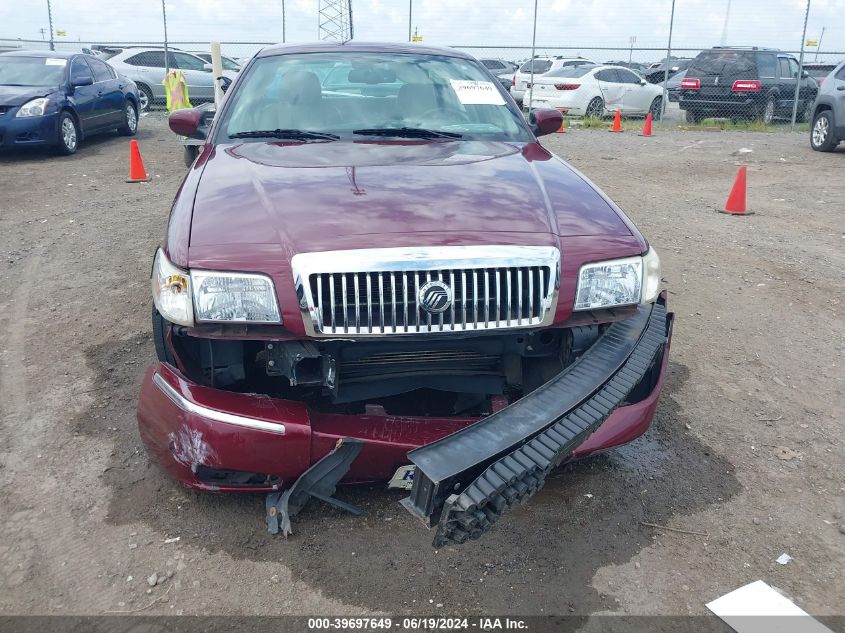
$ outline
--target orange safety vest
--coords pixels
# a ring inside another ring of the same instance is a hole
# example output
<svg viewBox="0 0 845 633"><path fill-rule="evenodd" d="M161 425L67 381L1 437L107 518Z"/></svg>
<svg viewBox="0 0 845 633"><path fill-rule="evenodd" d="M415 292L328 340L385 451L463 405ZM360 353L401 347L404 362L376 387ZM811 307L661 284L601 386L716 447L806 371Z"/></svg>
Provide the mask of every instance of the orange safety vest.
<svg viewBox="0 0 845 633"><path fill-rule="evenodd" d="M162 82L165 88L167 109L171 112L180 109L191 108L192 106L189 100L187 85L184 74L181 70L171 70Z"/></svg>

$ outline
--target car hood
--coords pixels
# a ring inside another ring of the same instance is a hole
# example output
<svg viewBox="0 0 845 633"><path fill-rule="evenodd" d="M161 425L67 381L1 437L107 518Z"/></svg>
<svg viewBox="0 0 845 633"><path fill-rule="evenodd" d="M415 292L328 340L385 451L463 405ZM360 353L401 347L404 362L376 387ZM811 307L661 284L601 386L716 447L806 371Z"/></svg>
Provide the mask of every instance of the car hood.
<svg viewBox="0 0 845 633"><path fill-rule="evenodd" d="M18 106L23 104L32 99L46 96L57 91L58 87L9 86L11 85L0 85L0 105L7 106Z"/></svg>
<svg viewBox="0 0 845 633"><path fill-rule="evenodd" d="M208 146L193 168L203 170L197 186L190 229L190 247L229 244L281 244L289 253L330 250L344 237L398 234L437 234L486 232L526 233L565 236L604 235L633 235L630 227L607 199L576 171L534 142L527 145L473 141L444 142L416 141L362 142L257 142ZM383 245L393 245L389 237Z"/></svg>

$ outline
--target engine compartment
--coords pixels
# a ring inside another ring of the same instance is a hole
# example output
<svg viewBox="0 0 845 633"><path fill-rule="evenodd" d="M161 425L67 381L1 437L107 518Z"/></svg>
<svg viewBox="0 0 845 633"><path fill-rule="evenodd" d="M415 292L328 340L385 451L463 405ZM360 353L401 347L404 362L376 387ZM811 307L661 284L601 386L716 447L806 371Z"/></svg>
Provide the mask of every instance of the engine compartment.
<svg viewBox="0 0 845 633"><path fill-rule="evenodd" d="M244 393L258 393L280 398L305 402L314 409L332 413L431 416L484 416L517 400L546 382L572 363L598 339L606 325L591 324L564 328L546 328L528 331L466 335L425 336L358 340L316 340L282 341L206 338L187 333L184 328L171 327L166 348L176 356L173 360L190 380L215 388Z"/></svg>

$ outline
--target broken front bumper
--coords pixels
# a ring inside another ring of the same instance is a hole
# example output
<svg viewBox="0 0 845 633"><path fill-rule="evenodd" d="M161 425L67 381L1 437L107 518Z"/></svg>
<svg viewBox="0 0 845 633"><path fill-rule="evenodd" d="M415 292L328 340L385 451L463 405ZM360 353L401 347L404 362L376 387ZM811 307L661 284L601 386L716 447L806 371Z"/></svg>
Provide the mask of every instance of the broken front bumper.
<svg viewBox="0 0 845 633"><path fill-rule="evenodd" d="M663 296L653 306L640 308L636 317L614 323L580 359L543 386L506 408L443 439L410 452L408 457L416 466L412 493L402 504L430 526L437 523L434 547L464 542L470 538L477 538L492 526L506 510L525 501L541 488L549 471L566 459L621 406L652 370L670 341L673 316L667 310Z"/></svg>
<svg viewBox="0 0 845 633"><path fill-rule="evenodd" d="M429 525L439 524L435 544L457 542L478 536L510 506L526 499L541 486L546 473L557 463L627 443L645 432L651 422L666 372L672 319L662 296L656 305L641 307L635 317L614 323L580 359L547 384L508 407L484 419L392 416L382 414L344 415L319 412L302 403L257 394L235 393L198 385L168 364L158 363L149 369L142 384L138 415L140 433L150 455L170 474L187 486L206 490L272 492L291 487L306 471L335 449L339 439L361 440L361 449L342 481L349 482L385 481L410 460L417 466L414 487L404 505Z"/></svg>

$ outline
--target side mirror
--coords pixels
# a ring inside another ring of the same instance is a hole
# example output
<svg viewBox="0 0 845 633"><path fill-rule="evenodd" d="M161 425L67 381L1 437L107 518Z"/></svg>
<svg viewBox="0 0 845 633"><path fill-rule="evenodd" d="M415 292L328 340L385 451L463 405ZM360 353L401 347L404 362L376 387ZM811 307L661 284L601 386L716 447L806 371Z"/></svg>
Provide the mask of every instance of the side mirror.
<svg viewBox="0 0 845 633"><path fill-rule="evenodd" d="M189 109L176 110L169 115L168 123L171 131L178 135L200 140L206 140L208 130L204 120L205 109L191 108Z"/></svg>
<svg viewBox="0 0 845 633"><path fill-rule="evenodd" d="M88 86L93 84L93 77L89 75L87 76L78 76L71 78L70 84L73 88L77 87Z"/></svg>
<svg viewBox="0 0 845 633"><path fill-rule="evenodd" d="M644 79L640 79L639 83L642 87L643 86L647 85L648 82Z"/></svg>
<svg viewBox="0 0 845 633"><path fill-rule="evenodd" d="M810 76L808 71L804 70L802 72L802 78L807 78Z"/></svg>
<svg viewBox="0 0 845 633"><path fill-rule="evenodd" d="M211 72L213 71L213 67L211 63L207 63L203 64L203 70L207 72Z"/></svg>
<svg viewBox="0 0 845 633"><path fill-rule="evenodd" d="M560 111L553 109L538 109L532 110L529 116L529 123L533 132L537 137L553 133L560 129L564 117Z"/></svg>

